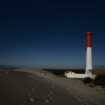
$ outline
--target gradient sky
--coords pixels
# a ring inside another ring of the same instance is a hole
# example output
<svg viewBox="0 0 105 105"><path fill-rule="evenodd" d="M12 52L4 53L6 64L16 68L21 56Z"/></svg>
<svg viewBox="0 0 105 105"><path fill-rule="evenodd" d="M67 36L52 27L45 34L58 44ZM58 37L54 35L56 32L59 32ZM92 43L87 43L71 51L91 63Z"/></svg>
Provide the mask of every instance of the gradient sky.
<svg viewBox="0 0 105 105"><path fill-rule="evenodd" d="M105 65L105 0L58 0L60 1L54 0L19 0L12 0L14 1L9 0L7 1L3 0L2 3L0 0L0 64L13 65L22 65L38 67L45 68L51 67L52 68L78 68L85 67L85 37L86 27L90 27L93 34L93 64L96 65Z"/></svg>

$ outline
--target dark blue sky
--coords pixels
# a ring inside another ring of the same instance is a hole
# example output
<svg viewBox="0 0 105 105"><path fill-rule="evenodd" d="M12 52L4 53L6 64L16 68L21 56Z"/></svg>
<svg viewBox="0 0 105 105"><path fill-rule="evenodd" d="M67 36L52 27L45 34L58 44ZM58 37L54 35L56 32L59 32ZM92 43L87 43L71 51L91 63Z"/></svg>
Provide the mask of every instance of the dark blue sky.
<svg viewBox="0 0 105 105"><path fill-rule="evenodd" d="M5 1L1 2L0 3L0 64L15 65L24 65L45 68L45 67L62 68L76 68L85 67L85 32L87 27L91 27L91 28L93 35L93 64L96 65L105 65L105 10L105 1L103 0L67 0L58 0L60 1L54 0L27 0L23 1L23 0Z"/></svg>

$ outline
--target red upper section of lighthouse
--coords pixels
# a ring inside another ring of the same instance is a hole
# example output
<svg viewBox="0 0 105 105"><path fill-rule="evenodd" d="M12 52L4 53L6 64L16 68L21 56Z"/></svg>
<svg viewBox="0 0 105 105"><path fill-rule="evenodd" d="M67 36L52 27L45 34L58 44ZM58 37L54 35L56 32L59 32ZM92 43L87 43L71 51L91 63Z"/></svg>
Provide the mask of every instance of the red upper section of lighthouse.
<svg viewBox="0 0 105 105"><path fill-rule="evenodd" d="M92 34L89 30L87 33L86 31L86 47L91 47L92 45Z"/></svg>

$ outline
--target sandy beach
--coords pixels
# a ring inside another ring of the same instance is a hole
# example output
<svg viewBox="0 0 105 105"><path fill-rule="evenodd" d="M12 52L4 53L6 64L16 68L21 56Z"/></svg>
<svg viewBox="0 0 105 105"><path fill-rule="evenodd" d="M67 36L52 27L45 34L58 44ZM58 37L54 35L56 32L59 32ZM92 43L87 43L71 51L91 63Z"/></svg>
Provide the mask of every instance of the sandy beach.
<svg viewBox="0 0 105 105"><path fill-rule="evenodd" d="M22 69L18 69L11 71L7 70L3 71L4 70L0 71L0 105L104 105L105 101L105 92L100 89L94 88L89 87L82 82L83 81L72 79L70 79L58 77L48 72L40 70L36 70L23 68Z"/></svg>

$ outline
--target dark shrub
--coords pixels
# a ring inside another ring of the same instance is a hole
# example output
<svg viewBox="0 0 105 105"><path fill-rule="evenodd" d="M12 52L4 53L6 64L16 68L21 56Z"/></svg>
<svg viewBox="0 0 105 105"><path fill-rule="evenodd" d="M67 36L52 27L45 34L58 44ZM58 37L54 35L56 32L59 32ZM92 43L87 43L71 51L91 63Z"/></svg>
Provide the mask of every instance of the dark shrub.
<svg viewBox="0 0 105 105"><path fill-rule="evenodd" d="M105 75L97 75L94 81L92 82L96 85L105 86Z"/></svg>
<svg viewBox="0 0 105 105"><path fill-rule="evenodd" d="M87 77L83 79L83 82L86 83L91 83L92 81L92 79L88 77Z"/></svg>

